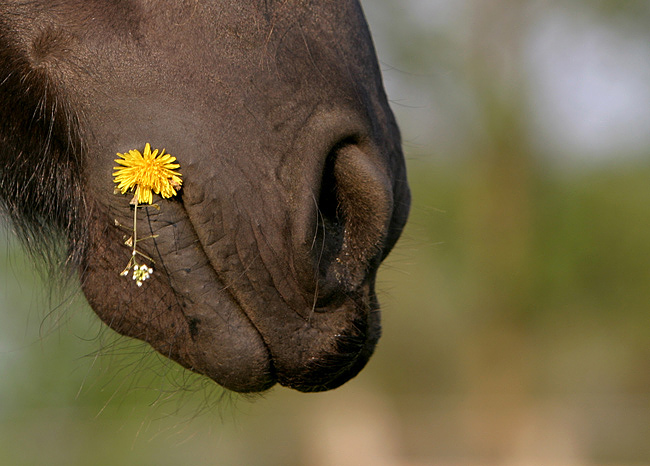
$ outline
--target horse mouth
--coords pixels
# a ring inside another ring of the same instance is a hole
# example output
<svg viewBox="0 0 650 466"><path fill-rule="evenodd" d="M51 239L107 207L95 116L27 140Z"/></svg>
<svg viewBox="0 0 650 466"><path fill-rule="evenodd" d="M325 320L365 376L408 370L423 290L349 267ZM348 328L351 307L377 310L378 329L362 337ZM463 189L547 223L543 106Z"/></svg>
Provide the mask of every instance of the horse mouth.
<svg viewBox="0 0 650 466"><path fill-rule="evenodd" d="M209 310L186 307L183 311L190 323L192 339L192 348L189 352L189 360L179 362L192 370L206 375L225 388L238 392L261 392L277 384L304 392L324 391L338 387L358 374L370 358L380 335L379 310L373 309L368 301L348 298L344 303L336 308L318 311L291 332L281 328L271 335L254 325L255 317L248 317L256 311L246 310L239 307L227 310L223 305ZM322 324L327 320L337 320L337 325ZM209 319L196 317L198 313L210 315ZM222 344L225 339L232 343L226 347ZM345 316L345 324L339 316Z"/></svg>
<svg viewBox="0 0 650 466"><path fill-rule="evenodd" d="M207 307L199 310L193 306L184 306L183 313L194 323L192 369L208 376L227 389L239 392L261 392L277 384L304 392L317 392L336 388L358 374L370 358L380 335L380 315L373 284L366 284L354 293L341 293L330 298L331 303L317 307L305 308L299 313L282 300L266 301L251 298L235 286L223 286L224 281L216 267L211 267L214 274L213 289L222 294L212 302L203 301ZM225 339L233 341L227 348L214 343ZM203 316L197 320L197 312Z"/></svg>
<svg viewBox="0 0 650 466"><path fill-rule="evenodd" d="M166 297L167 307L179 311L187 329L185 338L176 338L173 351L156 339L136 336L149 342L155 349L193 371L205 375L227 389L237 392L258 392L266 390L276 384L306 392L323 391L338 387L356 375L366 364L373 352L380 334L380 315L374 289L374 274L355 290L329 290L326 297L316 301L308 292L297 289L291 293L278 291L282 270L270 271L262 259L247 260L242 253L228 262L211 241L202 236L200 224L183 202L166 204L165 209L155 213L155 224L166 225L157 231L155 260L163 272L155 280L161 289L152 294ZM179 241L192 246L179 249ZM241 250L249 250L254 247L247 243ZM265 253L261 252L251 257L262 257Z"/></svg>

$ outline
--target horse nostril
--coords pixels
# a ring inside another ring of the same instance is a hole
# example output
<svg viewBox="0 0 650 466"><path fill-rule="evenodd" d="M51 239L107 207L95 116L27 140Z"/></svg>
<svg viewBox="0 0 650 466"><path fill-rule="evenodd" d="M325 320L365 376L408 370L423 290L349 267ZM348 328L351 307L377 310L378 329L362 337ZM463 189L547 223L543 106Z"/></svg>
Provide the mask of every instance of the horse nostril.
<svg viewBox="0 0 650 466"><path fill-rule="evenodd" d="M312 250L319 278L319 296L326 301L334 288L354 289L360 285L373 265L378 265L392 212L392 190L390 181L382 165L353 141L345 140L333 148L328 155L324 165L318 202L318 214L316 218L316 232L314 245Z"/></svg>

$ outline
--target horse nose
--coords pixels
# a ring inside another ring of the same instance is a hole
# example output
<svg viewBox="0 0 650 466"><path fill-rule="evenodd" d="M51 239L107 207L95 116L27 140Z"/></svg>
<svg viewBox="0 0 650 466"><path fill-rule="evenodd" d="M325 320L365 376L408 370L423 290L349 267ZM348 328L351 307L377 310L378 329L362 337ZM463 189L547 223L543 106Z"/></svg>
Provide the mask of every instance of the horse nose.
<svg viewBox="0 0 650 466"><path fill-rule="evenodd" d="M384 254L385 241L393 209L393 192L386 166L382 163L377 151L351 140L346 140L333 147L324 161L316 210L313 220L311 259L316 277L317 297L324 304L332 295L357 289L376 269Z"/></svg>

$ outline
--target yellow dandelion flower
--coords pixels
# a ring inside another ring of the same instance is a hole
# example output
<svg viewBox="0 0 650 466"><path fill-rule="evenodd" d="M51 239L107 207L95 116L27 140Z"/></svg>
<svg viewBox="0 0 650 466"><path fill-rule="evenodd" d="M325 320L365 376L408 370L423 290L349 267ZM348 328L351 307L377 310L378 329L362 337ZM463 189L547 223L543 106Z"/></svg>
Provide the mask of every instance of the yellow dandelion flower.
<svg viewBox="0 0 650 466"><path fill-rule="evenodd" d="M114 168L114 182L118 184L117 188L122 194L135 189L134 203L143 204L151 204L153 199L152 192L160 195L164 198L174 197L182 184L181 173L174 171L180 167L175 157L164 153L164 148L158 155L159 149L151 150L150 143L146 143L143 155L137 150L130 150L126 154L116 153L121 158L114 161L122 166Z"/></svg>

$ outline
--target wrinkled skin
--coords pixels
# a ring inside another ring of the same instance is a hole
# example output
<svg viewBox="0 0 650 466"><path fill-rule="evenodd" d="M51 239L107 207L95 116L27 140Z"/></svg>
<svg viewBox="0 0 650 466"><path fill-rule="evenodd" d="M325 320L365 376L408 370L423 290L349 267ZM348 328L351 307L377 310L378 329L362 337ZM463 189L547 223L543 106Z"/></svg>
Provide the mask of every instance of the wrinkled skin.
<svg viewBox="0 0 650 466"><path fill-rule="evenodd" d="M73 247L84 294L99 317L117 332L147 341L160 353L236 392L262 391L277 383L307 392L335 388L357 374L370 358L380 334L380 315L374 289L376 270L399 236L408 214L409 196L399 133L386 99L371 39L357 1L241 0L167 2L78 0L53 2L6 3L0 10L5 41L14 41L12 53L21 54L21 66L48 81L62 115L53 126L52 145L61 144L63 153L80 157L78 176L71 181L77 191L76 201L62 200L75 205L75 220L52 222L63 229L83 218L83 245ZM132 222L129 197L114 193L113 172L115 153L144 148L146 142L177 157L184 183L178 196L164 200L153 196L160 208L138 209L138 236L158 235L141 243L139 248L154 259L155 274L141 286L119 275L131 256L123 238ZM15 131L10 134L6 120L0 143L27 154Z"/></svg>

